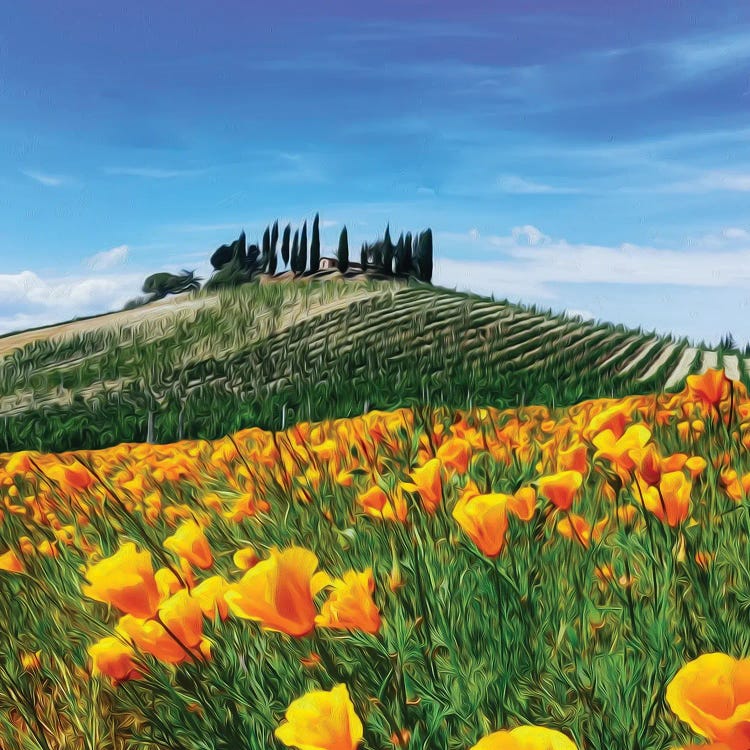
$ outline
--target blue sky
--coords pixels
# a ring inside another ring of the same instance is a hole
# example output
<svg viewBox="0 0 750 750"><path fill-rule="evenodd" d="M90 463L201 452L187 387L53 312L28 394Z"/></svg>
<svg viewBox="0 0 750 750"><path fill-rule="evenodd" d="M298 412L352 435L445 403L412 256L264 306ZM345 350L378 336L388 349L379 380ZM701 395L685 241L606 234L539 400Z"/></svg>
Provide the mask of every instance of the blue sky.
<svg viewBox="0 0 750 750"><path fill-rule="evenodd" d="M393 231L434 228L437 283L716 342L728 330L742 343L750 340L750 12L747 2L566 2L340 2L223 2L219 7L192 0L118 4L72 0L64 4L26 2L5 13L0 38L0 332L114 308L136 295L146 273L188 267L207 273L210 251L245 229L253 239L275 218L296 223L320 210L324 245L333 246L344 222L354 244L377 236L389 221Z"/></svg>

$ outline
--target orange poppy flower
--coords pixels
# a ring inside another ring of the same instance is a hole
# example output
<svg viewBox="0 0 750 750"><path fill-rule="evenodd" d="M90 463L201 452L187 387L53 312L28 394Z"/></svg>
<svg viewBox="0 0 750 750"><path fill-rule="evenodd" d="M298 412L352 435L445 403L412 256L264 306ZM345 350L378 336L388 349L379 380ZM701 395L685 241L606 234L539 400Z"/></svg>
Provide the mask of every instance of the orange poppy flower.
<svg viewBox="0 0 750 750"><path fill-rule="evenodd" d="M344 574L343 579L336 579L331 582L332 588L327 600L322 604L321 613L315 618L316 626L339 629L360 630L374 634L379 631L381 623L379 612L372 598L375 586L372 570L368 568L363 572L349 571Z"/></svg>
<svg viewBox="0 0 750 750"><path fill-rule="evenodd" d="M618 507L617 512L617 516L620 522L627 527L633 525L635 518L637 514L637 510L635 506L631 504L625 504Z"/></svg>
<svg viewBox="0 0 750 750"><path fill-rule="evenodd" d="M500 553L504 545L508 524L507 513L509 496L501 493L483 494L465 493L458 501L454 507L452 515L464 531L482 552L489 557L495 557Z"/></svg>
<svg viewBox="0 0 750 750"><path fill-rule="evenodd" d="M158 613L159 618L163 625L185 645L191 648L198 646L202 638L203 614L199 601L188 590L184 589L179 591L161 604Z"/></svg>
<svg viewBox="0 0 750 750"><path fill-rule="evenodd" d="M165 600L182 588L182 584L173 571L168 568L162 568L156 571L154 575L161 601Z"/></svg>
<svg viewBox="0 0 750 750"><path fill-rule="evenodd" d="M190 519L183 522L172 536L168 537L164 542L164 548L173 552L193 565L204 570L210 568L213 564L213 556L203 529L195 520Z"/></svg>
<svg viewBox="0 0 750 750"><path fill-rule="evenodd" d="M240 570L246 571L253 567L259 561L259 557L254 549L250 547L246 547L238 550L234 553L233 558L234 565Z"/></svg>
<svg viewBox="0 0 750 750"><path fill-rule="evenodd" d="M459 473L465 473L467 470L472 451L471 445L466 439L453 437L446 440L437 450L436 456L446 468L450 468Z"/></svg>
<svg viewBox="0 0 750 750"><path fill-rule="evenodd" d="M558 532L563 536L579 543L585 548L589 547L592 540L597 541L600 539L607 525L609 519L606 517L595 524L593 529L583 516L571 513L567 517L558 522L557 527Z"/></svg>
<svg viewBox="0 0 750 750"><path fill-rule="evenodd" d="M430 514L434 513L442 499L441 461L435 458L426 462L423 466L415 468L410 475L412 482L402 482L401 486L406 490L419 492L425 509Z"/></svg>
<svg viewBox="0 0 750 750"><path fill-rule="evenodd" d="M222 621L228 617L228 605L225 599L225 594L229 585L221 576L213 576L203 581L190 592L192 596L198 603L204 615L211 620L215 619L217 611Z"/></svg>
<svg viewBox="0 0 750 750"><path fill-rule="evenodd" d="M103 674L118 682L130 679L136 679L142 675L134 660L135 656L133 649L118 638L113 636L108 636L89 647L88 652L92 660L92 671L94 675Z"/></svg>
<svg viewBox="0 0 750 750"><path fill-rule="evenodd" d="M128 614L122 617L117 626L117 631L130 640L143 652L151 655L163 662L173 664L181 663L192 658L189 648L180 645L157 620L152 619L138 618Z"/></svg>
<svg viewBox="0 0 750 750"><path fill-rule="evenodd" d="M687 468L690 473L692 479L696 479L704 471L707 466L707 463L705 459L699 456L690 456L685 463L685 468Z"/></svg>
<svg viewBox="0 0 750 750"><path fill-rule="evenodd" d="M683 472L671 472L663 475L658 487L648 487L643 494L645 507L661 520L671 526L676 526L686 520L689 514L692 483L685 476Z"/></svg>
<svg viewBox="0 0 750 750"><path fill-rule="evenodd" d="M46 473L66 490L83 491L92 486L96 481L93 475L81 464L77 462L71 465L56 463L49 468Z"/></svg>
<svg viewBox="0 0 750 750"><path fill-rule="evenodd" d="M739 479L737 472L733 469L725 469L720 472L719 479L720 483L726 494L729 498L736 502L741 502L743 495L743 486Z"/></svg>
<svg viewBox="0 0 750 750"><path fill-rule="evenodd" d="M624 433L626 424L632 420L632 410L630 406L626 401L616 402L600 411L592 417L583 430L583 434L587 439L596 434L604 431L609 430L618 438ZM607 402L594 402L595 404L608 403Z"/></svg>
<svg viewBox="0 0 750 750"><path fill-rule="evenodd" d="M557 454L557 470L561 471L566 470L574 470L585 475L588 470L588 456L587 447L582 444L576 444L564 450L560 450Z"/></svg>
<svg viewBox="0 0 750 750"><path fill-rule="evenodd" d="M561 510L569 510L578 491L582 484L583 478L580 472L570 470L541 477L536 481L538 492Z"/></svg>
<svg viewBox="0 0 750 750"><path fill-rule="evenodd" d="M606 430L598 434L592 439L597 450L594 455L594 459L602 458L609 461L624 483L627 482L631 472L635 466L636 459L651 438L651 432L644 424L634 424L627 428L622 436L618 437L610 430Z"/></svg>
<svg viewBox="0 0 750 750"><path fill-rule="evenodd" d="M82 587L83 593L92 599L113 605L122 611L137 617L150 617L155 613L161 598L152 566L150 552L137 552L135 543L129 542L122 546L116 554L97 563L89 568L86 574L89 584Z"/></svg>
<svg viewBox="0 0 750 750"><path fill-rule="evenodd" d="M721 402L728 394L731 382L727 377L723 369L708 369L705 373L687 376L686 387L689 398L710 407L718 409Z"/></svg>
<svg viewBox="0 0 750 750"><path fill-rule="evenodd" d="M507 509L523 521L529 521L533 518L536 507L537 495L533 487L522 487L515 493L509 496L507 502Z"/></svg>
<svg viewBox="0 0 750 750"><path fill-rule="evenodd" d="M286 745L304 750L356 750L363 740L363 726L354 709L345 684L336 685L331 691L310 691L290 704L285 715L285 720L275 731L276 738Z"/></svg>
<svg viewBox="0 0 750 750"><path fill-rule="evenodd" d="M575 744L567 737L558 731L536 726L520 726L512 730L495 732L483 738L470 749L472 750L577 750Z"/></svg>
<svg viewBox="0 0 750 750"><path fill-rule="evenodd" d="M0 555L0 570L7 572L18 573L23 572L24 568L22 563L13 550L10 550Z"/></svg>
<svg viewBox="0 0 750 750"><path fill-rule="evenodd" d="M260 562L246 572L239 582L228 587L225 597L232 613L239 617L257 621L266 629L279 631L295 636L304 636L314 629L316 613L313 597L331 582L329 576L322 572L316 572L318 561L316 556L312 551L299 547L291 547L282 551L273 548L268 559Z"/></svg>
<svg viewBox="0 0 750 750"><path fill-rule="evenodd" d="M683 666L667 686L666 700L671 710L697 733L713 742L725 743L732 750L746 750L750 745L750 659L738 660L721 653L709 653L701 656Z"/></svg>
<svg viewBox="0 0 750 750"><path fill-rule="evenodd" d="M367 514L379 518L386 520L397 520L403 522L407 519L407 505L400 493L393 493L391 497L378 485L375 485L359 496L359 502Z"/></svg>
<svg viewBox="0 0 750 750"><path fill-rule="evenodd" d="M687 455L681 453L672 455L666 458L662 457L654 443L649 443L640 451L634 451L631 455L635 460L638 476L648 485L657 485L661 478L662 474L682 470L688 459Z"/></svg>

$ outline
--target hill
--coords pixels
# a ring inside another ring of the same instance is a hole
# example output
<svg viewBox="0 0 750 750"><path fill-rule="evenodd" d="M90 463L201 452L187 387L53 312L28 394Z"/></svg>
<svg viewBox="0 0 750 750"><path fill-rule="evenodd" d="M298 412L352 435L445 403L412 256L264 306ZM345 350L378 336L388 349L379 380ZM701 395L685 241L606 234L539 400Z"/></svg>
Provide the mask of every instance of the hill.
<svg viewBox="0 0 750 750"><path fill-rule="evenodd" d="M100 447L133 441L169 442L186 437L212 439L253 424L275 430L295 421L352 416L371 409L390 409L419 404L447 405L453 408L492 405L500 408L526 404L569 405L585 398L621 396L680 387L687 374L722 365L732 379L747 381L748 363L737 354L697 350L690 342L554 314L540 310L411 282L314 280L304 284L251 284L231 290L192 293L141 308L0 339L0 407L4 418L0 449L56 450Z"/></svg>

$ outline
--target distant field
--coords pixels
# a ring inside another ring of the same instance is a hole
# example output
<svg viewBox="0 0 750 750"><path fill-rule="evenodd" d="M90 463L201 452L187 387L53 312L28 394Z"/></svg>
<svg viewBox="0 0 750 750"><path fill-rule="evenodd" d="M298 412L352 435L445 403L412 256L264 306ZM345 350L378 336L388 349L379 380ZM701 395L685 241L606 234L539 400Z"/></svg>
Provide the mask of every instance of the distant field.
<svg viewBox="0 0 750 750"><path fill-rule="evenodd" d="M473 405L570 404L587 397L614 396L679 387L687 374L722 365L730 377L748 382L747 362L735 353L700 351L685 342L623 328L552 315L543 311L428 286L379 281L316 282L254 285L215 294L186 295L152 306L0 339L0 409L4 418L0 447L9 450L24 448L58 450L152 439L164 443L183 437L216 437L252 424L272 429L302 419L352 416L374 408L391 409L416 403L469 407Z"/></svg>

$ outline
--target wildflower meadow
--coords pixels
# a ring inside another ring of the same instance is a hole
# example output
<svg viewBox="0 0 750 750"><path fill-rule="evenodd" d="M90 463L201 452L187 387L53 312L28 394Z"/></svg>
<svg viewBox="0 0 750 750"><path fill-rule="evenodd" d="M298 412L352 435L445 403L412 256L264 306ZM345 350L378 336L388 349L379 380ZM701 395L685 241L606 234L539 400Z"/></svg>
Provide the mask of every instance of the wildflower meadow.
<svg viewBox="0 0 750 750"><path fill-rule="evenodd" d="M275 433L252 427L216 440L187 440L165 445L125 443L109 448L53 454L25 450L0 456L0 617L0 747L21 750L194 750L444 748L455 750L651 750L700 746L736 750L750 749L750 400L744 386L717 370L690 376L683 392L584 401L570 407L525 406L509 410L414 407L316 423L304 422Z"/></svg>

